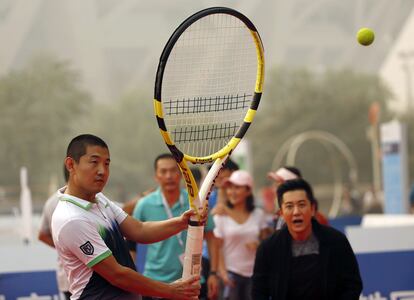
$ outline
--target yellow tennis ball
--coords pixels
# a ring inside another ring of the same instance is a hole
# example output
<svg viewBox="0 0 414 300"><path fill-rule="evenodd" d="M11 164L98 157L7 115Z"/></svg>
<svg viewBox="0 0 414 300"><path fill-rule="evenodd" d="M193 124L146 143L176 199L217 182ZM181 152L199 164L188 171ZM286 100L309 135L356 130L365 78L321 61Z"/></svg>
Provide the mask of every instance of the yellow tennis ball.
<svg viewBox="0 0 414 300"><path fill-rule="evenodd" d="M366 46L370 45L374 41L375 35L371 28L362 28L358 31L357 35L357 39L360 44Z"/></svg>

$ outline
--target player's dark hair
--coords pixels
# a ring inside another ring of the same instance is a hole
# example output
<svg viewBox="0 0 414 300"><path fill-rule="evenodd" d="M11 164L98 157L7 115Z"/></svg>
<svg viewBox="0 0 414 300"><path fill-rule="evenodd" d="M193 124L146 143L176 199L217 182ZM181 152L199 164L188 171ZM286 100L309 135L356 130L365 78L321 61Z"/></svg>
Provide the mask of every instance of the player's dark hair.
<svg viewBox="0 0 414 300"><path fill-rule="evenodd" d="M277 191L277 195L278 203L279 207L282 207L283 197L283 195L287 192L301 190L305 191L306 194L308 199L310 200L311 204L315 204L315 200L316 201L314 197L312 188L308 182L301 178L297 178L299 179L288 180L284 182L278 187Z"/></svg>
<svg viewBox="0 0 414 300"><path fill-rule="evenodd" d="M174 156L170 153L163 153L159 155L155 158L154 163L154 170L157 170L157 165L159 160L164 159L171 159L175 161L175 160Z"/></svg>
<svg viewBox="0 0 414 300"><path fill-rule="evenodd" d="M106 143L100 138L94 135L90 134L82 134L72 139L68 146L67 151L67 157L71 157L72 158L78 163L81 157L86 154L87 146L99 146L108 149L108 147Z"/></svg>

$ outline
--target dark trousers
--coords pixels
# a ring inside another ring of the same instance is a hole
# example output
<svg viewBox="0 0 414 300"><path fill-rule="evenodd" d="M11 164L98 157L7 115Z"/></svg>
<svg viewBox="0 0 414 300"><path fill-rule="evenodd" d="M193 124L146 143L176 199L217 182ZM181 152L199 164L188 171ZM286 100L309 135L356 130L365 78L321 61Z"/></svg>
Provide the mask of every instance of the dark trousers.
<svg viewBox="0 0 414 300"><path fill-rule="evenodd" d="M235 273L231 272L228 271L229 277L234 283L234 287L229 287L229 291L228 298L226 299L233 300L252 300L251 296L252 282L251 278L249 277L245 277Z"/></svg>

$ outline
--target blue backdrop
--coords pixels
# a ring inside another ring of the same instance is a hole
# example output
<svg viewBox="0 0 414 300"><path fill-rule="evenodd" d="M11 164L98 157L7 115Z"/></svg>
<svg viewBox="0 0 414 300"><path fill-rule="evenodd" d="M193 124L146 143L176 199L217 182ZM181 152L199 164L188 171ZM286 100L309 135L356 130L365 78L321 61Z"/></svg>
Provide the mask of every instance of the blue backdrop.
<svg viewBox="0 0 414 300"><path fill-rule="evenodd" d="M364 285L363 293L360 300L386 300L409 299L414 299L414 250L412 251L401 251L378 253L357 254L357 256ZM34 293L38 296L48 296L51 298L40 298L43 299L58 299L58 293L56 279L54 271L41 271L37 272L7 273L0 274L0 300L14 300L20 297L28 297ZM32 299L39 299L34 297Z"/></svg>

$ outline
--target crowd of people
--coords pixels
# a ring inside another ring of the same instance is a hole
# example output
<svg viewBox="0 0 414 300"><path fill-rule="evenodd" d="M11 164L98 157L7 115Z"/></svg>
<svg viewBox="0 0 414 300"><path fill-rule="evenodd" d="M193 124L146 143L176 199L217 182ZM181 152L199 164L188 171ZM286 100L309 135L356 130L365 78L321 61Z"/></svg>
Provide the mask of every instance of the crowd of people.
<svg viewBox="0 0 414 300"><path fill-rule="evenodd" d="M205 240L201 276L194 276L185 280L181 279L188 220L195 213L189 208L187 190L181 186L182 174L172 154L159 154L154 161L154 187L124 205L124 210L106 197L102 192L109 177L110 156L107 144L97 136L85 134L74 138L68 145L64 166L67 184L53 195L45 205L39 239L57 249L60 280L60 289L68 299L199 299L242 300L259 299L358 299L362 289L362 283L356 258L345 235L330 227L326 218L320 212L312 188L297 168L288 166L269 172L268 177L273 184L262 206L254 197L254 178L230 159L226 162L218 176L209 198L209 211L202 211L202 220L205 224ZM138 272L136 258L139 254L144 261L142 272ZM136 246L145 244L145 256L140 252L142 248ZM202 180L202 174L198 172L198 180Z"/></svg>

